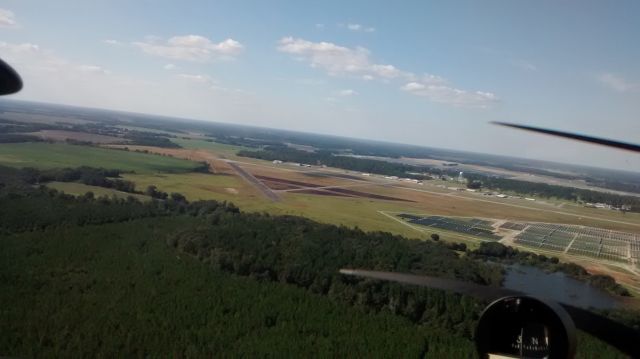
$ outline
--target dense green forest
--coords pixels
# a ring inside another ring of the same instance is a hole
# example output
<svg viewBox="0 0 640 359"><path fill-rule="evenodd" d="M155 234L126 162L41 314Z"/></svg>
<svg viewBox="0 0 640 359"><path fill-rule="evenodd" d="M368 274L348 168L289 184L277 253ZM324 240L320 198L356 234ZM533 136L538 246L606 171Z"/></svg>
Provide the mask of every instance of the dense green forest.
<svg viewBox="0 0 640 359"><path fill-rule="evenodd" d="M22 357L124 357L169 356L188 357L277 355L291 357L309 356L369 356L380 357L429 355L433 357L470 357L473 348L468 340L426 327L417 327L407 320L388 312L374 313L315 295L287 284L261 282L250 278L233 276L216 271L187 256L178 255L160 239L175 228L196 225L197 219L186 217L172 217L162 220L146 219L95 226L59 228L13 235L0 239L0 248L2 252L0 304L4 309L0 311L0 351L2 355Z"/></svg>
<svg viewBox="0 0 640 359"><path fill-rule="evenodd" d="M410 240L384 232L366 233L361 230L322 224L298 217L245 213L230 203L211 201L188 202L178 196L142 203L134 199L75 197L30 184L10 170L0 172L0 322L0 354L12 356L82 357L89 356L226 356L233 355L260 356L277 353L287 356L356 356L473 357L473 327L485 303L466 297L429 289L341 276L336 269L347 267L424 273L492 285L501 283L502 268L456 252L440 242ZM595 340L581 335L579 349L599 357L618 357L617 353Z"/></svg>

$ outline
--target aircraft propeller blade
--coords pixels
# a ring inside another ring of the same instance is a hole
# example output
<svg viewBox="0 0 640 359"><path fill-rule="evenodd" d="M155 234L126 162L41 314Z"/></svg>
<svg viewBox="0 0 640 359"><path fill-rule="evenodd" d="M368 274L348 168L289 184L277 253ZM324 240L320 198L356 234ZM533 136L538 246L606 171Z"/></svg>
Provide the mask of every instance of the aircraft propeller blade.
<svg viewBox="0 0 640 359"><path fill-rule="evenodd" d="M640 152L640 146L634 144L595 137L571 133L548 129L517 124L493 121L492 123L502 126L509 127L540 133L586 142L636 152Z"/></svg>
<svg viewBox="0 0 640 359"><path fill-rule="evenodd" d="M485 286L457 280L390 272L364 270L356 269L341 269L340 273L345 275L403 283L454 292L489 301L493 301L506 296L522 296L527 294L520 292L498 287ZM575 327L598 338L633 358L640 358L640 345L635 345L640 342L640 332L591 311L562 303L557 303L565 309L574 322Z"/></svg>
<svg viewBox="0 0 640 359"><path fill-rule="evenodd" d="M403 283L444 290L466 295L472 296L479 299L491 301L507 296L520 296L525 293L499 287L485 286L457 280L408 274L389 272L354 269L340 269L341 274L365 278L376 279Z"/></svg>

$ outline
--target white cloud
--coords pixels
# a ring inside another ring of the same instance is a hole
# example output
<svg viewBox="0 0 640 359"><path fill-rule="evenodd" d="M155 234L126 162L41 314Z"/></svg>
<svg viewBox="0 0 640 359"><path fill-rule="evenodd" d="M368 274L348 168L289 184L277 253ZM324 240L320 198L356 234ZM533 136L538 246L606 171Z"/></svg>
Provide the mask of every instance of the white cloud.
<svg viewBox="0 0 640 359"><path fill-rule="evenodd" d="M207 38L199 35L187 35L185 36L176 36L169 38L164 44L155 38L149 38L145 41L141 42L133 42L132 44L148 54L175 60L199 62L206 62L218 59L228 59L237 56L245 47L237 41L230 38L218 43L213 42Z"/></svg>
<svg viewBox="0 0 640 359"><path fill-rule="evenodd" d="M213 85L215 82L211 77L207 75L197 74L178 74L177 77L194 83Z"/></svg>
<svg viewBox="0 0 640 359"><path fill-rule="evenodd" d="M328 42L312 42L302 39L290 37L286 37L279 40L278 50L292 55L297 59L306 61L314 68L324 69L331 76L341 75L357 77L367 81L376 79L388 81L395 80L402 80L406 82L401 88L405 92L426 98L431 101L455 106L488 108L498 100L494 93L479 91L470 91L457 88L452 85L445 79L436 75L426 74L420 77L410 72L404 71L388 64L377 64L372 61L370 53L367 49L361 47L351 48L341 46Z"/></svg>
<svg viewBox="0 0 640 359"><path fill-rule="evenodd" d="M347 24L346 26L349 30L357 32L367 32L372 33L370 32L375 32L375 28L366 26L359 24Z"/></svg>
<svg viewBox="0 0 640 359"><path fill-rule="evenodd" d="M0 49L13 53L22 53L31 52L33 53L40 52L39 46L35 44L29 43L11 44L13 43L0 42Z"/></svg>
<svg viewBox="0 0 640 359"><path fill-rule="evenodd" d="M78 66L79 71L90 73L99 74L103 74L105 75L110 74L110 71L106 70L103 68L99 66L93 65L82 65Z"/></svg>
<svg viewBox="0 0 640 359"><path fill-rule="evenodd" d="M343 96L353 96L358 94L355 90L351 89L346 89L338 91L338 95Z"/></svg>
<svg viewBox="0 0 640 359"><path fill-rule="evenodd" d="M219 85L218 81L207 75L201 74L190 74L182 73L177 75L176 74L176 78L182 81L195 86L199 89L203 88L210 90L227 93L246 94L243 90L224 87Z"/></svg>
<svg viewBox="0 0 640 359"><path fill-rule="evenodd" d="M31 70L50 73L59 71L63 67L68 65L64 60L56 56L49 51L43 50L36 44L28 43L14 43L0 42L0 52L5 60L12 66L22 75L23 70Z"/></svg>
<svg viewBox="0 0 640 359"><path fill-rule="evenodd" d="M456 88L449 85L440 78L436 80L419 82L410 82L401 87L402 90L417 96L421 96L433 102L447 104L462 107L476 107L485 108L489 107L498 100L497 96L491 92L473 91L468 91Z"/></svg>
<svg viewBox="0 0 640 359"><path fill-rule="evenodd" d="M214 79L206 75L164 76L157 76L152 79L147 79L138 74L129 75L107 71L97 64L87 64L75 63L52 51L31 43L9 43L0 41L0 53L5 61L12 65L21 76L26 86L21 92L11 97L27 100L103 108L145 113L156 113L171 116L192 117L204 119L223 118L233 121L242 119L248 121L256 118L255 113L267 114L275 118L281 118L283 114L269 103L259 103L255 95L240 90L225 88L217 85ZM295 118L299 118L303 112L298 112Z"/></svg>
<svg viewBox="0 0 640 359"><path fill-rule="evenodd" d="M174 70L178 68L177 66L171 63L164 65L163 68L164 69L168 71L170 71Z"/></svg>
<svg viewBox="0 0 640 359"><path fill-rule="evenodd" d="M16 44L12 43L0 42L0 52L5 60L15 68L24 77L34 76L36 78L24 81L28 85L33 82L38 81L45 81L49 78L56 78L61 81L60 85L64 84L66 80L79 79L85 79L89 76L104 75L110 75L111 72L100 66L93 64L75 64L68 61L47 50L42 49L39 45L28 43L20 43Z"/></svg>
<svg viewBox="0 0 640 359"><path fill-rule="evenodd" d="M316 23L315 26L316 29L323 30L325 27L325 25L321 23Z"/></svg>
<svg viewBox="0 0 640 359"><path fill-rule="evenodd" d="M376 78L381 79L390 79L404 77L411 77L411 74L399 70L392 65L378 64L373 63L370 58L370 52L366 49L362 47L350 48L341 46L328 42L312 42L298 38L288 37L284 37L279 42L278 50L295 56L298 58L308 61L312 67L324 69L331 75L354 75L365 78L370 79Z"/></svg>
<svg viewBox="0 0 640 359"><path fill-rule="evenodd" d="M15 15L12 11L0 8L0 27L15 27L18 25L15 19Z"/></svg>
<svg viewBox="0 0 640 359"><path fill-rule="evenodd" d="M117 46L121 45L123 44L119 41L114 39L106 39L102 42L108 45Z"/></svg>
<svg viewBox="0 0 640 359"><path fill-rule="evenodd" d="M604 85L610 89L622 93L631 92L640 89L640 84L631 82L615 74L609 73L600 74L597 79Z"/></svg>

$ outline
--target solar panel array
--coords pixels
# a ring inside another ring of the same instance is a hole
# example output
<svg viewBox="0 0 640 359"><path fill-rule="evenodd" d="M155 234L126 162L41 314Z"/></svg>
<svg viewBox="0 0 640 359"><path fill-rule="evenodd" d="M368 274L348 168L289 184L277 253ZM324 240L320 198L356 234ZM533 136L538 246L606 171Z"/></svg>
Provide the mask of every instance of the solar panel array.
<svg viewBox="0 0 640 359"><path fill-rule="evenodd" d="M491 227L492 222L474 218L462 218L450 217L434 216L422 217L411 215L399 215L410 223L411 223L429 227L442 229L475 236L486 239L497 240L501 239L501 237L493 233L493 227Z"/></svg>
<svg viewBox="0 0 640 359"><path fill-rule="evenodd" d="M629 233L597 228L574 225L543 223L511 222L506 221L500 225L500 229L517 232L513 240L517 244L533 248L565 253L638 265L640 268L640 234ZM432 216L423 216L411 214L398 214L407 222L423 226L442 229L479 237L484 239L499 240L503 237L494 233L493 222L475 218Z"/></svg>
<svg viewBox="0 0 640 359"><path fill-rule="evenodd" d="M503 229L518 230L523 230L526 226L526 224L522 223L510 222L506 222L499 227Z"/></svg>
<svg viewBox="0 0 640 359"><path fill-rule="evenodd" d="M610 230L572 225L547 224L543 223L533 223L528 225L515 237L514 242L529 247L562 252L578 255L621 262L629 262L634 263L640 256L640 236L632 233L619 232Z"/></svg>

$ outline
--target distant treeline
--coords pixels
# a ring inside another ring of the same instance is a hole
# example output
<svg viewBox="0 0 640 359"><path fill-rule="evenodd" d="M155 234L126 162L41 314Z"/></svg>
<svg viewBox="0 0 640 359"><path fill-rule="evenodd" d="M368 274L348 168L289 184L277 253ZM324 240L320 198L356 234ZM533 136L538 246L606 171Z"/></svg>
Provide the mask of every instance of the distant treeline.
<svg viewBox="0 0 640 359"><path fill-rule="evenodd" d="M353 157L349 156L337 156L328 151L321 151L311 152L299 150L283 146L268 146L263 149L258 151L254 151L242 150L237 153L239 156L255 158L272 161L277 160L315 165L321 165L366 173L370 173L390 176L405 177L423 180L431 178L424 175L411 174L407 172L420 172L422 169L418 167L404 164L378 160Z"/></svg>
<svg viewBox="0 0 640 359"><path fill-rule="evenodd" d="M603 179L587 178L586 180L589 185L620 191L636 193L640 193L640 182L625 182L621 181L619 182Z"/></svg>
<svg viewBox="0 0 640 359"><path fill-rule="evenodd" d="M71 126L68 130L88 133L109 136L119 137L128 140L127 144L146 146L151 146L167 148L181 148L181 146L169 139L177 137L169 134L160 133L149 131L131 130L124 128L114 126L110 124L98 123L86 123L84 124L78 124Z"/></svg>
<svg viewBox="0 0 640 359"><path fill-rule="evenodd" d="M130 130L103 123L63 124L59 124L53 123L49 124L17 122L0 118L0 143L34 142L43 140L41 138L28 134L44 130L60 130L80 132L121 138L128 141L127 143L134 145L162 147L165 148L181 148L181 146L169 139L177 136L167 134L148 131ZM70 139L66 141L73 144L86 145L90 145L91 141L86 141L74 139Z"/></svg>
<svg viewBox="0 0 640 359"><path fill-rule="evenodd" d="M128 131L124 136L125 139L129 140L128 144L138 145L143 146L151 146L167 148L183 148L180 145L172 141L165 135L151 132L133 131ZM168 136L171 137L176 137L174 136Z"/></svg>
<svg viewBox="0 0 640 359"><path fill-rule="evenodd" d="M228 136L211 134L207 136L215 138L215 142L225 144L253 148L260 148L266 146L282 146L282 142L267 140L248 138L241 138L233 136ZM206 140L212 142L214 140Z"/></svg>
<svg viewBox="0 0 640 359"><path fill-rule="evenodd" d="M33 142L39 142L43 141L42 139L36 136L17 133L0 133L0 143L10 143Z"/></svg>
<svg viewBox="0 0 640 359"><path fill-rule="evenodd" d="M473 173L469 173L465 175L470 182L474 181L478 181L482 183L482 187L498 191L512 191L520 194L529 195L547 198L552 198L593 203L605 203L617 207L626 206L628 211L635 212L640 212L640 197L632 196L626 196L610 193L549 184L523 181L483 175Z"/></svg>
<svg viewBox="0 0 640 359"><path fill-rule="evenodd" d="M36 132L45 129L50 129L54 127L50 125L33 123L23 123L15 121L12 121L0 118L0 143L38 142L43 140L36 136L27 133Z"/></svg>
<svg viewBox="0 0 640 359"><path fill-rule="evenodd" d="M23 133L36 132L42 130L55 129L59 127L54 124L33 123L14 121L5 119L0 117L0 134L15 133Z"/></svg>

